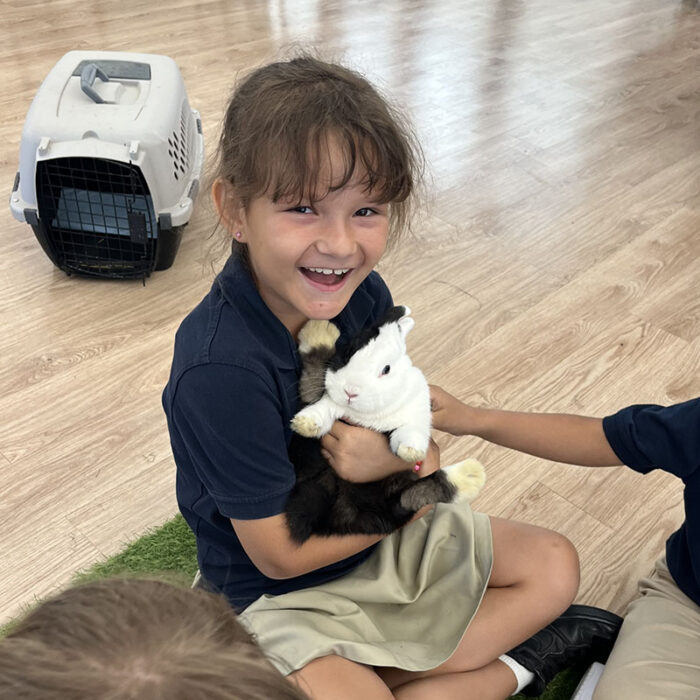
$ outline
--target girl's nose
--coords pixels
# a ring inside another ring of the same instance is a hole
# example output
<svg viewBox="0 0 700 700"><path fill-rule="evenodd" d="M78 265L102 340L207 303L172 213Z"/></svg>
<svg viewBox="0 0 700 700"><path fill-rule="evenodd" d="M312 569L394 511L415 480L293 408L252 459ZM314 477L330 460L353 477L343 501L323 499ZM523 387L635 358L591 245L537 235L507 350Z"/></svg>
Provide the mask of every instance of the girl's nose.
<svg viewBox="0 0 700 700"><path fill-rule="evenodd" d="M352 256L356 250L356 242L351 223L345 220L335 220L327 223L318 241L316 246L319 252L339 258L347 258Z"/></svg>

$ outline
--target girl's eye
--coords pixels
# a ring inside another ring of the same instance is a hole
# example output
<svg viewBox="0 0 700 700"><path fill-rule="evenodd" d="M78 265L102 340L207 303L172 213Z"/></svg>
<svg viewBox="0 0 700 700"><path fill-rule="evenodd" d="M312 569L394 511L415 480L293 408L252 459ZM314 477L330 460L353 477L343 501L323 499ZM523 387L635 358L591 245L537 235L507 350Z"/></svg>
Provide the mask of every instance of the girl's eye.
<svg viewBox="0 0 700 700"><path fill-rule="evenodd" d="M288 211L295 212L303 214L313 213L312 207L304 205L300 205L300 206L293 207L288 210Z"/></svg>
<svg viewBox="0 0 700 700"><path fill-rule="evenodd" d="M367 207L358 210L355 214L356 216L363 217L368 217L376 213L374 209Z"/></svg>
<svg viewBox="0 0 700 700"><path fill-rule="evenodd" d="M390 365L386 365L383 369L381 373L382 376L385 375L389 374L391 367L390 369Z"/></svg>

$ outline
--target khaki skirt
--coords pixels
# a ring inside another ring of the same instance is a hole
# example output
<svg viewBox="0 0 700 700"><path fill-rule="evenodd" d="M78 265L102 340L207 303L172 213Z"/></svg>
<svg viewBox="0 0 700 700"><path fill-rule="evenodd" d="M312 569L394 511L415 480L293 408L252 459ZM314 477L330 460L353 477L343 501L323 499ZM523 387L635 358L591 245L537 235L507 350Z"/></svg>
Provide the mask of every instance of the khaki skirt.
<svg viewBox="0 0 700 700"><path fill-rule="evenodd" d="M302 668L314 659L332 654L363 664L421 671L436 667L452 655L480 604L489 579L492 565L492 543L489 517L472 511L466 503L456 504L439 504L427 515L383 539L369 558L345 576L327 583L277 596L263 595L240 614L240 620L254 636L272 663L285 675Z"/></svg>

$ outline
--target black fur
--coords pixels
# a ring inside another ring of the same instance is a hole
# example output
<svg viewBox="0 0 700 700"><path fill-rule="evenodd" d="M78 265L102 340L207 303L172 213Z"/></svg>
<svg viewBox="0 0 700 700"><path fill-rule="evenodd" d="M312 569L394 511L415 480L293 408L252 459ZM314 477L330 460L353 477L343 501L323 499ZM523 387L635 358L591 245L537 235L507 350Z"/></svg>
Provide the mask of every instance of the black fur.
<svg viewBox="0 0 700 700"><path fill-rule="evenodd" d="M321 454L321 441L293 434L288 453L296 471L296 482L284 509L292 538L301 544L313 534L323 536L353 534L387 534L407 523L418 509L428 504L453 501L456 489L441 470L421 479L409 467L384 479L372 482L356 483L341 479ZM331 366L344 366L351 355L377 335L380 325L398 320L404 313L403 307L395 307L382 322L363 332L327 361ZM319 378L310 376L319 372L319 355L313 351L306 356L302 354L302 374L300 382L317 386Z"/></svg>
<svg viewBox="0 0 700 700"><path fill-rule="evenodd" d="M336 352L331 358L329 362L330 368L336 371L347 364L352 356L363 347L367 345L370 341L378 336L380 328L384 325L397 321L405 315L405 306L395 306L390 309L382 320L369 327L360 330L349 342L339 345Z"/></svg>
<svg viewBox="0 0 700 700"><path fill-rule="evenodd" d="M299 394L302 402L302 406L318 401L322 396L325 390L324 381L326 369L330 359L334 355L333 350L326 347L321 347L317 348L312 348L308 353L300 353L303 365L303 370L300 377L299 384Z"/></svg>

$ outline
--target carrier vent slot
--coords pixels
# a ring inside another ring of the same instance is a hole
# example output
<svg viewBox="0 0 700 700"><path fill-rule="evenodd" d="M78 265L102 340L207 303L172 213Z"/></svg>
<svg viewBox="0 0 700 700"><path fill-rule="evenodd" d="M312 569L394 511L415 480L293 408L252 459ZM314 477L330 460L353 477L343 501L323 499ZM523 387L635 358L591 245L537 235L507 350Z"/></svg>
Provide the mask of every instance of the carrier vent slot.
<svg viewBox="0 0 700 700"><path fill-rule="evenodd" d="M186 101L184 101L180 112L179 129L173 130L168 140L169 148L168 152L172 160L173 168L173 177L177 180L186 175L189 170L190 163L191 129L192 115L189 109Z"/></svg>

